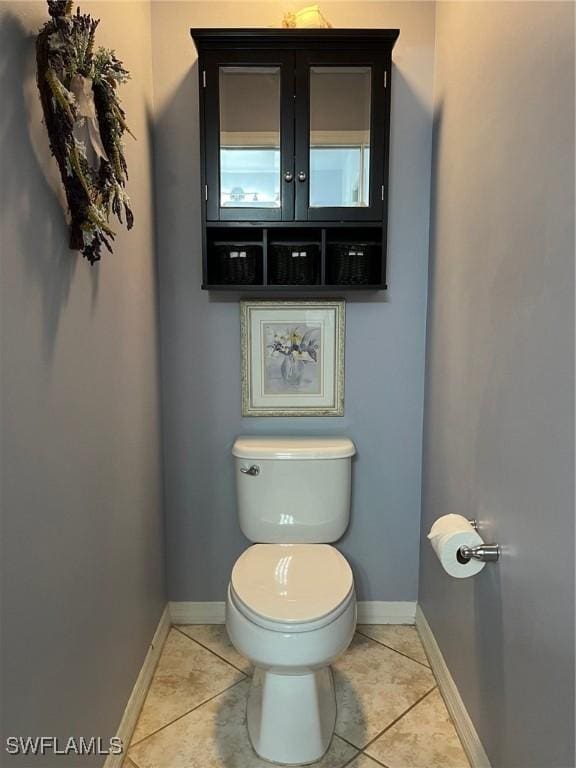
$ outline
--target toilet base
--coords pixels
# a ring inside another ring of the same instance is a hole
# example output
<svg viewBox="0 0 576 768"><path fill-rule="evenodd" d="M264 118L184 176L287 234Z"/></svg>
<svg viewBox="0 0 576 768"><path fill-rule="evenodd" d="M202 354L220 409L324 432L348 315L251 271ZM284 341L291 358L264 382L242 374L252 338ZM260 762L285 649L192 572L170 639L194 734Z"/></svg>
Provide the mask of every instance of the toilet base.
<svg viewBox="0 0 576 768"><path fill-rule="evenodd" d="M299 675L283 675L256 668L247 702L247 723L249 736L254 750L261 758L270 762L288 765L305 765L319 760L328 749L334 731L336 716L336 701L331 668L327 666L310 673Z"/></svg>

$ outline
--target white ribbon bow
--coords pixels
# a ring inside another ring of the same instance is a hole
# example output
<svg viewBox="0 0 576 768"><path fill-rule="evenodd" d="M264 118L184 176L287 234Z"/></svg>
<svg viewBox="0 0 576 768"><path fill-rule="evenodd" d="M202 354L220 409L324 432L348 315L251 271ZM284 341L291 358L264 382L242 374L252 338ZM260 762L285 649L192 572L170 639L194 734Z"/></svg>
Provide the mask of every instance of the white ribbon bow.
<svg viewBox="0 0 576 768"><path fill-rule="evenodd" d="M85 119L86 123L89 141L96 155L103 159L108 161L107 155L103 146L97 119L93 91L93 82L92 78L85 77L76 73L71 80L70 89L75 98L79 115Z"/></svg>

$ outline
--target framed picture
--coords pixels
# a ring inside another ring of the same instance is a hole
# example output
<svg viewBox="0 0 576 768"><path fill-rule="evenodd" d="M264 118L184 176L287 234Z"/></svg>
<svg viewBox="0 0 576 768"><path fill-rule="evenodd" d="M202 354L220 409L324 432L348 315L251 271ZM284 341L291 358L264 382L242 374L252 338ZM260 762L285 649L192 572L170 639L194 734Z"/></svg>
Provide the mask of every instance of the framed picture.
<svg viewBox="0 0 576 768"><path fill-rule="evenodd" d="M344 412L344 366L345 300L276 301L270 300L241 301L242 391L242 416L342 416Z"/></svg>

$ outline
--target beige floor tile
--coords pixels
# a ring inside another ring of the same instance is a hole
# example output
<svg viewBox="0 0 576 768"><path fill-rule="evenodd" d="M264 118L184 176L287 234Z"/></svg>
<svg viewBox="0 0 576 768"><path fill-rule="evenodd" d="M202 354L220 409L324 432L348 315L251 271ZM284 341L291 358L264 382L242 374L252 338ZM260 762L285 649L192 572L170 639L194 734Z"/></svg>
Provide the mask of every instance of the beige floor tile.
<svg viewBox="0 0 576 768"><path fill-rule="evenodd" d="M382 768L381 764L372 759L365 754L360 754L357 758L352 761L346 768Z"/></svg>
<svg viewBox="0 0 576 768"><path fill-rule="evenodd" d="M338 712L336 733L361 749L381 731L435 685L432 673L425 667L361 635L356 635L349 649L334 665Z"/></svg>
<svg viewBox="0 0 576 768"><path fill-rule="evenodd" d="M435 690L367 748L367 753L384 763L389 768L469 768L469 764L439 691Z"/></svg>
<svg viewBox="0 0 576 768"><path fill-rule="evenodd" d="M250 682L246 681L235 686L149 738L131 748L130 755L140 768L269 768L270 764L258 758L250 746L245 721L246 698ZM341 768L354 756L355 750L343 741L335 737L328 753L316 766L320 768Z"/></svg>
<svg viewBox="0 0 576 768"><path fill-rule="evenodd" d="M402 625L361 625L357 627L359 632L400 652L419 662L430 666L416 628L412 626Z"/></svg>
<svg viewBox="0 0 576 768"><path fill-rule="evenodd" d="M238 653L229 639L227 634L225 625L179 625L178 629L207 648L226 660L234 666L247 674L251 674L252 668L250 662Z"/></svg>
<svg viewBox="0 0 576 768"><path fill-rule="evenodd" d="M133 736L133 743L143 738L184 714L191 709L217 694L244 677L240 672L173 628L169 633L152 682Z"/></svg>

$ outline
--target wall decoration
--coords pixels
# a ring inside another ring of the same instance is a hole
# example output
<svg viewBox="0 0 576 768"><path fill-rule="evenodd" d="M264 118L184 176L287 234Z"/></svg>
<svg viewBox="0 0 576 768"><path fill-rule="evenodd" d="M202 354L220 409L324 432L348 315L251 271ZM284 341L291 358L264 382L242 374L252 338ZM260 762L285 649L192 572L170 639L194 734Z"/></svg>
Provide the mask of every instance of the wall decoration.
<svg viewBox="0 0 576 768"><path fill-rule="evenodd" d="M301 9L295 13L289 12L284 15L282 22L283 28L331 28L332 26L328 20L323 15L320 10L318 5L313 5Z"/></svg>
<svg viewBox="0 0 576 768"><path fill-rule="evenodd" d="M342 416L344 412L344 366L345 300L271 301L241 301L242 401L242 416Z"/></svg>
<svg viewBox="0 0 576 768"><path fill-rule="evenodd" d="M131 230L133 216L125 189L128 175L122 142L123 134L129 131L117 92L118 86L128 80L130 75L113 51L100 47L95 50L95 34L99 21L77 10L73 15L73 0L48 0L48 8L51 18L40 31L37 40L37 81L51 150L58 164L66 195L70 218L70 249L81 251L91 264L100 260L102 245L111 253L115 234L108 221L112 213Z"/></svg>

